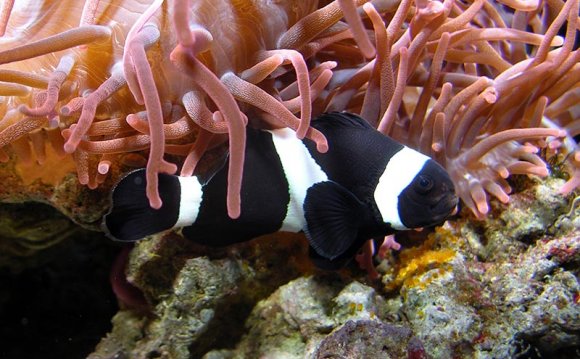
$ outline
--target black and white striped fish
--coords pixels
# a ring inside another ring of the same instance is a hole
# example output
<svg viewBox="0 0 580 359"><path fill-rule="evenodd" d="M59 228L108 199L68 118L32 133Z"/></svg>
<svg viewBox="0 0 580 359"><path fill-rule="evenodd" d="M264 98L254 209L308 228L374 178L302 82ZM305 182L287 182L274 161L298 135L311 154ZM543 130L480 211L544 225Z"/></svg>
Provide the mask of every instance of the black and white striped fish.
<svg viewBox="0 0 580 359"><path fill-rule="evenodd" d="M164 205L158 210L150 208L145 192L145 171L138 170L123 178L113 191L111 211L105 216L104 227L108 234L117 240L132 241L169 229L182 228L183 236L198 243L210 246L223 246L245 241L275 231L305 232L311 247L311 254L316 264L326 268L338 268L350 260L368 239L390 234L395 231L430 226L442 223L454 210L458 202L451 179L443 168L430 158L383 135L370 126L364 119L352 114L336 112L322 115L311 123L326 136L329 146L328 153L318 153L314 142L307 139L299 140L291 129L264 131L248 128L241 196L241 216L234 220L228 216L226 206L227 165L223 166L207 183L201 184L198 177L182 177L164 174L159 175L159 190Z"/></svg>

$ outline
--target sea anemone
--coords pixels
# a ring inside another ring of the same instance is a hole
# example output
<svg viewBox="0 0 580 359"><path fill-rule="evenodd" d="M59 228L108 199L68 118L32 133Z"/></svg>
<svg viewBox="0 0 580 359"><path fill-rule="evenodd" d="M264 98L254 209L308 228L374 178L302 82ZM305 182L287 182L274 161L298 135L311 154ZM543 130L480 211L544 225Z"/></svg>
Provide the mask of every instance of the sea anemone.
<svg viewBox="0 0 580 359"><path fill-rule="evenodd" d="M320 152L328 150L325 137L309 126L310 120L326 110L344 110L360 114L384 133L435 158L449 170L464 203L479 218L488 212L488 193L506 203L510 189L505 179L511 174L548 175L545 161L536 153L540 147L567 152L570 179L561 190L566 194L580 185L580 151L573 137L580 133L579 104L580 52L574 48L578 27L578 0L496 1L423 0L247 1L150 0L146 3L132 0L40 1L8 1L1 3L0 15L0 160L8 161L14 153L21 160L41 160L45 142L74 157L80 182L93 188L102 183L112 164L122 162L130 153L147 153L148 197L153 208L162 206L157 189L157 173L191 174L207 149L227 139L229 143L228 213L233 218L238 216L245 141L244 127L291 127L298 137L314 140ZM564 38L557 35L564 28Z"/></svg>

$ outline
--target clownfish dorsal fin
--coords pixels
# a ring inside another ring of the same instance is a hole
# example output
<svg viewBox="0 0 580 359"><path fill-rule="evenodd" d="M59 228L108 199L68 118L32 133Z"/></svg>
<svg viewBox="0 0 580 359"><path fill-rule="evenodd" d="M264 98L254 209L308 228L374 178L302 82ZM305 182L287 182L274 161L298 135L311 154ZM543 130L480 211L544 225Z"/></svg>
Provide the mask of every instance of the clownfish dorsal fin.
<svg viewBox="0 0 580 359"><path fill-rule="evenodd" d="M304 216L306 220L305 232L311 247L322 257L332 260L344 254L357 242L361 222L366 216L362 214L367 210L363 203L347 189L335 182L327 181L317 183L308 189L304 204Z"/></svg>
<svg viewBox="0 0 580 359"><path fill-rule="evenodd" d="M330 113L325 113L318 117L313 121L314 127L321 129L318 127L329 128L355 128L367 130L376 130L366 120L359 116L351 113L345 112L328 112Z"/></svg>
<svg viewBox="0 0 580 359"><path fill-rule="evenodd" d="M201 157L200 162L193 173L201 184L205 185L210 182L213 177L221 170L225 167L229 158L229 150L226 148L221 148L212 149Z"/></svg>

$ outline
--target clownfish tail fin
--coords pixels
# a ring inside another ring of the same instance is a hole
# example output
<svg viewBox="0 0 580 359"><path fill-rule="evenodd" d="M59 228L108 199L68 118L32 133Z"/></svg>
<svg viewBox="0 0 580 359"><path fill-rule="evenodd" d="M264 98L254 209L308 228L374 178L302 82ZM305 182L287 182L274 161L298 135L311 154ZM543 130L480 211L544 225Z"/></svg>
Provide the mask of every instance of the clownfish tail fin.
<svg viewBox="0 0 580 359"><path fill-rule="evenodd" d="M170 229L176 225L179 216L181 192L181 184L178 176L165 174L159 174L159 179L158 187L163 204L159 209L151 208L146 193L146 176L145 169L140 169L132 172L120 180L113 190L112 195L112 206L109 213L105 215L102 226L106 234L113 239L121 241L135 241L150 235Z"/></svg>

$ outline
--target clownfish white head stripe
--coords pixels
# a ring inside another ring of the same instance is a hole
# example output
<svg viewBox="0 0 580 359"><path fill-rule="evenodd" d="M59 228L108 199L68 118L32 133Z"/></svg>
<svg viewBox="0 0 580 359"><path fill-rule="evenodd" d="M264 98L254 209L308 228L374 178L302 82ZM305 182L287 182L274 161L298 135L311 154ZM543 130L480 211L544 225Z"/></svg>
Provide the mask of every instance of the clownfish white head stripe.
<svg viewBox="0 0 580 359"><path fill-rule="evenodd" d="M318 153L314 141L297 139L293 131L286 129L263 131L248 128L241 194L241 216L235 219L229 218L226 207L227 159L204 183L195 177L184 178L160 173L158 186L163 205L158 209L152 209L146 196L146 178L144 169L131 172L118 183L112 194L112 207L102 223L107 235L117 240L132 241L167 230L181 228L183 236L198 243L210 246L222 246L249 240L258 236L278 231L304 231L311 247L311 257L318 266L328 269L339 268L353 258L366 240L392 233L397 230L412 229L440 224L455 210L458 200L451 180L445 170L433 160L379 133L363 119L354 114L334 112L322 115L312 121L312 126L324 134L328 141L329 149L327 153Z"/></svg>
<svg viewBox="0 0 580 359"><path fill-rule="evenodd" d="M381 175L377 186L374 193L374 198L385 223L390 223L392 228L396 230L404 230L411 229L402 222L399 213L399 196L411 183L419 174L425 164L430 158L422 154L407 147L404 147L392 157L387 164L384 171Z"/></svg>

